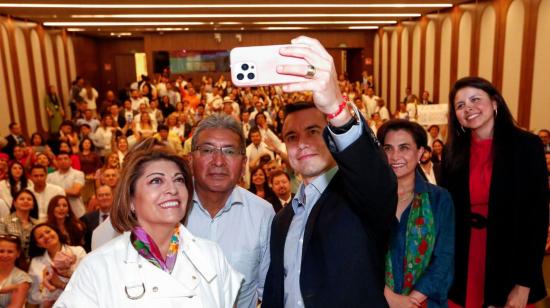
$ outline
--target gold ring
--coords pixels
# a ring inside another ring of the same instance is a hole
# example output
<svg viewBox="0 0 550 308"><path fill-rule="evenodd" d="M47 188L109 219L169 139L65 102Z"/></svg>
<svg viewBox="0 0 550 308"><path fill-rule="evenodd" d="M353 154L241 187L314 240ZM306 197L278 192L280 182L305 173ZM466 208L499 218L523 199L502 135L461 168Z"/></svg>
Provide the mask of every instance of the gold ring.
<svg viewBox="0 0 550 308"><path fill-rule="evenodd" d="M312 65L308 65L307 67L307 71L304 77L310 79L311 79L315 76L316 72L316 70L314 66Z"/></svg>

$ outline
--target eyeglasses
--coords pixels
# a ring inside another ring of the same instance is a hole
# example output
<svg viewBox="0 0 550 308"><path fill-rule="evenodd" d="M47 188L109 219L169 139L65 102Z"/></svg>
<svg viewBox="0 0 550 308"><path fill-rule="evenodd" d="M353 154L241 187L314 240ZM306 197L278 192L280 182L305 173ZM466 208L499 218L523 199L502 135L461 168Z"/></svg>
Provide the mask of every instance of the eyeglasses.
<svg viewBox="0 0 550 308"><path fill-rule="evenodd" d="M210 145L200 145L195 147L194 151L198 152L201 157L207 158L211 158L213 157L215 153L221 153L226 158L236 158L244 154L243 151L236 148L232 146L218 147L217 147Z"/></svg>

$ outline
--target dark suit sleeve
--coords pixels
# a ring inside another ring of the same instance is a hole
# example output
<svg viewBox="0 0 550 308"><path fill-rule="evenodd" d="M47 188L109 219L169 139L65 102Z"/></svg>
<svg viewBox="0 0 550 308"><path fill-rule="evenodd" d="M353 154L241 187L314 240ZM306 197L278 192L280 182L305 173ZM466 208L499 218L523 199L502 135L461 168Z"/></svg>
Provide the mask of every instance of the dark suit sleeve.
<svg viewBox="0 0 550 308"><path fill-rule="evenodd" d="M382 151L376 138L370 129L365 125L366 121L363 120L361 136L350 145L341 151L337 150L331 134L326 127L324 134L325 140L332 154L338 165L347 189L347 191L340 192L348 195L348 200L350 200L350 205L369 223L369 227L385 231L389 230L389 225L395 214L397 203L397 184L395 176L386 159L385 155Z"/></svg>
<svg viewBox="0 0 550 308"><path fill-rule="evenodd" d="M516 268L517 270L515 274L517 284L528 287L533 286L537 281L543 259L547 235L549 213L548 212L549 197L548 184L548 176L542 143L537 136L532 135L528 135L522 146L516 147L520 153L522 163L516 166L518 174L515 180L520 187L519 192L524 192L521 196L521 202L517 205L519 209L517 213L522 216L519 221L521 225L518 229L520 233L518 238L521 239L517 248L519 259Z"/></svg>

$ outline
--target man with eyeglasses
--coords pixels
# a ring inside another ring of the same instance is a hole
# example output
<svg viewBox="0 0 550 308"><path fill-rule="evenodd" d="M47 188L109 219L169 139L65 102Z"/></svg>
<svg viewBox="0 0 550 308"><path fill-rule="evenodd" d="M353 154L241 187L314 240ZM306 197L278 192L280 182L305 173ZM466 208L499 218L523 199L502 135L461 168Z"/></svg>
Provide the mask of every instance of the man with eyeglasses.
<svg viewBox="0 0 550 308"><path fill-rule="evenodd" d="M190 157L194 178L195 189L193 204L188 217L187 227L195 235L217 242L232 266L245 276L238 298L236 306L240 308L251 308L256 307L258 299L262 299L263 287L270 261L269 248L269 233L274 211L269 203L237 185L244 174L246 163L244 134L240 123L230 116L215 113L201 121L195 131L192 141L192 151Z"/></svg>

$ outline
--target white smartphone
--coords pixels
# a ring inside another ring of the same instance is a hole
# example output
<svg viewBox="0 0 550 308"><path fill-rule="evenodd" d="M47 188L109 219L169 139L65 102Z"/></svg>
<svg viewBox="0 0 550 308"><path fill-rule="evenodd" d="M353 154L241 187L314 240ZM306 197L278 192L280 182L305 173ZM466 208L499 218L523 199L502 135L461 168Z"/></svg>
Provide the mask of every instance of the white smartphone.
<svg viewBox="0 0 550 308"><path fill-rule="evenodd" d="M306 81L309 80L302 76L288 75L280 74L276 72L277 65L308 65L308 62L301 58L283 56L278 51L283 47L291 45L268 45L266 46L260 46L238 47L231 50L230 55L230 62L232 82L235 86L242 87L252 87L279 84L285 84Z"/></svg>

